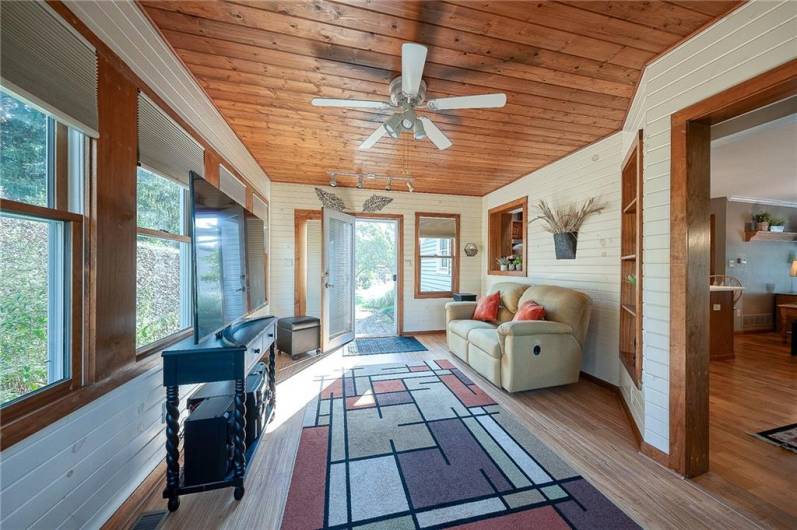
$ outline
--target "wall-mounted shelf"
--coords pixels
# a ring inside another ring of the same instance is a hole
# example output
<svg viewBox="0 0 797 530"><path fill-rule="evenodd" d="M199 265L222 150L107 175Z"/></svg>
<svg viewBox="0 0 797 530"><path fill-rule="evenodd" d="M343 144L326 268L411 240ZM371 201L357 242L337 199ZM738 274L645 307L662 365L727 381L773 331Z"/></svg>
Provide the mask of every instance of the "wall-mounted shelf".
<svg viewBox="0 0 797 530"><path fill-rule="evenodd" d="M637 387L641 387L642 359L642 221L643 198L642 191L642 171L643 165L642 132L640 129L622 165L621 200L622 209L621 222L621 253L620 262L621 284L619 319L619 355L621 362ZM636 281L628 282L629 275Z"/></svg>
<svg viewBox="0 0 797 530"><path fill-rule="evenodd" d="M760 231L753 231L745 230L745 241L785 241L792 242L797 241L797 232L782 232Z"/></svg>

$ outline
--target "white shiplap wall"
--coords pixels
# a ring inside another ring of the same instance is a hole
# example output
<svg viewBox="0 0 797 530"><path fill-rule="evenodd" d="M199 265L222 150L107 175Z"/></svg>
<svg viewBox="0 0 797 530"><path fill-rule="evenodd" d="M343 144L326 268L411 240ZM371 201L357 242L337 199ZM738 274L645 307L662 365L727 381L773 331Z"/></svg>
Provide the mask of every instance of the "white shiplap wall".
<svg viewBox="0 0 797 530"><path fill-rule="evenodd" d="M541 222L531 223L528 228L527 277L486 276L485 287L503 281L561 285L584 292L592 298L593 308L582 369L586 372L614 384L618 384L619 371L618 344L620 272L619 256L620 188L620 174L622 134L617 133L607 138L526 176L484 197L483 238L487 237L487 211L491 208L523 196L528 196L530 217L536 216L534 205L540 200L545 200L554 207L564 206L596 196L606 207L604 211L587 219L580 231L576 260L555 260L552 235L544 230ZM487 256L483 255L483 267L487 267Z"/></svg>
<svg viewBox="0 0 797 530"><path fill-rule="evenodd" d="M404 261L402 269L404 276L404 331L444 330L444 304L451 299L414 299L414 215L416 211L430 212L457 213L461 215L461 233L460 250L461 254L460 291L479 293L481 284L481 250L483 252L481 222L482 198L420 193L373 191L350 188L324 188L339 195L348 207L359 210L366 199L375 193L395 199L382 212L404 215ZM281 317L293 315L294 298L294 209L317 209L321 207L313 186L281 183L272 183L271 218L273 227L271 245L272 302L271 307L273 314ZM475 257L466 257L461 249L466 242L474 242L479 246L480 254Z"/></svg>
<svg viewBox="0 0 797 530"><path fill-rule="evenodd" d="M643 300L644 357L643 376L644 440L664 452L669 452L669 251L670 189L670 116L677 111L797 57L797 2L755 0L746 4L648 66L624 127L623 153L637 129L644 129L644 267ZM632 392L631 399L640 398Z"/></svg>
<svg viewBox="0 0 797 530"><path fill-rule="evenodd" d="M0 456L0 527L16 530L30 528L51 529L99 528L165 456L165 426L162 420L164 397L161 366L157 366L128 383L123 385L2 452ZM194 388L185 386L182 390L181 410L185 411L185 398Z"/></svg>

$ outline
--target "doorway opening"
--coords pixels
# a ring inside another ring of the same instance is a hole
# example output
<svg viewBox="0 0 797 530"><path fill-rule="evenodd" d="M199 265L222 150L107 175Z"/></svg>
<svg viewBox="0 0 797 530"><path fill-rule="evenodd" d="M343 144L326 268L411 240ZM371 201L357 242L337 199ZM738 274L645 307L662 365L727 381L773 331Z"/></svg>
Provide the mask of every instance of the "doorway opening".
<svg viewBox="0 0 797 530"><path fill-rule="evenodd" d="M399 224L397 220L385 218L357 218L355 224L355 276L354 280L355 290L355 337L377 337L396 336L398 332L398 278L399 256L398 234Z"/></svg>

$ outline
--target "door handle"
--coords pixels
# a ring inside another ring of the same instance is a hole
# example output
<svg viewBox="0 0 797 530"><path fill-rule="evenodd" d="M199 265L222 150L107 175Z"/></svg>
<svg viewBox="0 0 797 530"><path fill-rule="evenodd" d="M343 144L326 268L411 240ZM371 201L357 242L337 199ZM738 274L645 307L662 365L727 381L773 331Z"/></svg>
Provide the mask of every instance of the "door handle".
<svg viewBox="0 0 797 530"><path fill-rule="evenodd" d="M325 288L329 288L334 287L334 284L333 284L326 282L325 283Z"/></svg>

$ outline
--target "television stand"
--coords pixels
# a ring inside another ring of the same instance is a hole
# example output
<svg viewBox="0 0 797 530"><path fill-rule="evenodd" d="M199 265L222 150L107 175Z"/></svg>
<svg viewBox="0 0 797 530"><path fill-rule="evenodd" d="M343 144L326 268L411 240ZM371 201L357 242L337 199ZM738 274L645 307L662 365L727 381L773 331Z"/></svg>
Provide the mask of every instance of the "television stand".
<svg viewBox="0 0 797 530"><path fill-rule="evenodd" d="M267 375L266 424L272 419L275 408L275 349L274 342L276 317L269 316L247 320L229 326L219 335L214 334L195 344L185 340L162 353L164 364L163 371L166 390L166 487L162 496L168 500L168 511L176 511L179 506L179 496L187 494L229 487L234 487L234 498L239 501L245 493L244 482L247 469L263 435L262 433L248 449L245 443L245 382L247 376L268 350ZM200 484L185 485L180 469L179 428L179 385L219 382L217 381L234 381L234 397L233 420L234 427L232 469L223 480Z"/></svg>

